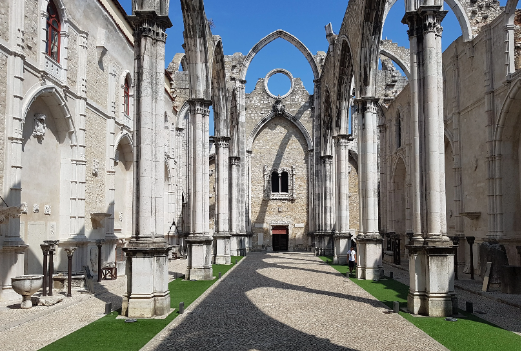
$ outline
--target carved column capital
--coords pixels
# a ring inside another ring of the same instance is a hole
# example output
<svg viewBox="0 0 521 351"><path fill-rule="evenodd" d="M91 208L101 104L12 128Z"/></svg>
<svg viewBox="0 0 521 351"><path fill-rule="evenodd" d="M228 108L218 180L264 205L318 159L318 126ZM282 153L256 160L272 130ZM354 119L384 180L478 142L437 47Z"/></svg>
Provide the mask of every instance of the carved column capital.
<svg viewBox="0 0 521 351"><path fill-rule="evenodd" d="M229 161L230 165L235 166L239 166L240 164L240 157L233 156L229 158Z"/></svg>
<svg viewBox="0 0 521 351"><path fill-rule="evenodd" d="M447 13L447 11L441 11L441 7L435 6L430 6L426 7L422 7L418 10L422 18L422 22L423 34L433 33L437 35L437 36L441 36L443 29L441 25L442 20L443 20Z"/></svg>
<svg viewBox="0 0 521 351"><path fill-rule="evenodd" d="M78 247L71 247L63 249L65 250L68 257L72 257L77 248Z"/></svg>
<svg viewBox="0 0 521 351"><path fill-rule="evenodd" d="M323 155L325 156L321 156L322 161L325 165L329 165L333 163L333 156L329 155Z"/></svg>
<svg viewBox="0 0 521 351"><path fill-rule="evenodd" d="M193 114L200 114L204 116L202 117L209 117L210 113L209 107L212 105L212 102L208 100L200 99L190 99L188 101L190 108L190 113Z"/></svg>
<svg viewBox="0 0 521 351"><path fill-rule="evenodd" d="M127 17L132 24L134 28L134 37L137 43L139 38L144 37L149 37L153 39L165 42L167 37L166 30L167 29L173 26L168 16L162 16L158 15L155 11L134 11L134 15Z"/></svg>
<svg viewBox="0 0 521 351"><path fill-rule="evenodd" d="M48 244L40 244L40 246L42 250L44 256L47 256L50 250L50 245Z"/></svg>
<svg viewBox="0 0 521 351"><path fill-rule="evenodd" d="M228 137L214 137L214 144L216 148L229 148L230 144L230 138Z"/></svg>
<svg viewBox="0 0 521 351"><path fill-rule="evenodd" d="M348 147L349 141L349 135L344 134L340 134L336 136L337 141L337 145L342 148L344 148Z"/></svg>

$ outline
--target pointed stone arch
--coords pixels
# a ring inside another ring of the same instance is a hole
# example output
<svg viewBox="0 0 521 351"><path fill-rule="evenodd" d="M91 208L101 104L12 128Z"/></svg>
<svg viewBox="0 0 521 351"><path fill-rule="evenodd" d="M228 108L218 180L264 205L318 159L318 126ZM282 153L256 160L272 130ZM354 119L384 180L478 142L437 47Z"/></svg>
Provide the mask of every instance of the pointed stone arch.
<svg viewBox="0 0 521 351"><path fill-rule="evenodd" d="M118 159L117 154L117 150L120 145L122 146L122 151L123 151L126 162L133 162L133 146L134 148L132 137L128 131L122 131L116 136L114 144L114 153L113 157L116 162Z"/></svg>
<svg viewBox="0 0 521 351"><path fill-rule="evenodd" d="M218 36L214 36L215 45L214 48L214 55L212 59L212 101L214 116L214 122L215 136L220 137L228 137L228 132L227 99L226 76L222 39Z"/></svg>
<svg viewBox="0 0 521 351"><path fill-rule="evenodd" d="M49 85L42 86L38 85L29 90L23 100L22 105L22 124L24 123L31 105L35 102L35 100L41 97L46 103L53 114L57 116L62 115L65 120L65 124L62 123L59 127L61 127L60 131L66 132L73 146L77 146L76 135L76 130L73 119L64 96L55 86ZM15 134L13 137L17 137ZM22 126L20 133L23 128Z"/></svg>
<svg viewBox="0 0 521 351"><path fill-rule="evenodd" d="M453 11L459 23L462 32L463 40L466 42L472 40L473 38L472 30L468 16L460 0L443 0ZM386 5L386 7L383 19L383 24L385 24L386 18L390 10L398 0L390 0ZM509 0L509 3L515 1L514 10L518 0ZM507 3L507 8L509 6Z"/></svg>
<svg viewBox="0 0 521 351"><path fill-rule="evenodd" d="M267 45L277 39L281 38L285 40L297 48L305 57L310 65L313 72L314 80L318 79L320 76L318 68L316 63L314 57L307 47L297 38L291 34L283 30L278 29L260 40L250 51L243 61L243 65L240 76L241 80L245 80L248 69L251 62L258 52L259 52Z"/></svg>
<svg viewBox="0 0 521 351"><path fill-rule="evenodd" d="M250 152L252 151L254 141L257 136L263 128L265 126L272 120L280 115L274 112L272 112L260 121L258 123L252 131L248 139L247 144L247 151ZM297 119L289 113L285 112L283 116L281 116L285 118L294 124L300 131L305 138L308 150L309 151L313 149L313 144L310 136L308 132L302 123Z"/></svg>
<svg viewBox="0 0 521 351"><path fill-rule="evenodd" d="M393 50L392 46L388 45L384 45L385 41L381 41L380 50L380 54L390 59L398 65L402 70L405 74L408 79L410 79L410 63L406 61L403 60L398 53Z"/></svg>

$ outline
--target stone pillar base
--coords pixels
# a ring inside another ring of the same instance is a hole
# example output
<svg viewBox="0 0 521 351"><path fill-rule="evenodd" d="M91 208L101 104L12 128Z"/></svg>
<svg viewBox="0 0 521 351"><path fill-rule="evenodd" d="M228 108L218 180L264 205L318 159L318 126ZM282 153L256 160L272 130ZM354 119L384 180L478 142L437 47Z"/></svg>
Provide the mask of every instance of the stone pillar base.
<svg viewBox="0 0 521 351"><path fill-rule="evenodd" d="M230 240L231 236L226 233L220 233L215 235L214 236L215 244L216 248L215 257L215 264L220 264L227 265L231 264L230 245Z"/></svg>
<svg viewBox="0 0 521 351"><path fill-rule="evenodd" d="M213 280L213 270L211 261L212 259L212 250L213 238L209 236L190 235L186 240L187 245L188 265L186 278L189 280Z"/></svg>
<svg viewBox="0 0 521 351"><path fill-rule="evenodd" d="M382 247L383 239L377 234L370 236L366 235L357 240L357 278L364 280L380 280L382 273Z"/></svg>
<svg viewBox="0 0 521 351"><path fill-rule="evenodd" d="M126 298L127 302L127 317L132 318L150 318L167 314L170 310L170 296L168 288L168 251L170 249L165 241L131 241L128 247L123 249L127 256L127 277L128 281Z"/></svg>
<svg viewBox="0 0 521 351"><path fill-rule="evenodd" d="M446 242L434 243L430 242L429 245L410 245L407 247L410 253L409 262L410 286L408 297L408 308L411 313L436 317L444 317L452 315L452 297L455 295L454 290L454 249L451 243Z"/></svg>
<svg viewBox="0 0 521 351"><path fill-rule="evenodd" d="M246 256L247 253L251 247L250 243L251 241L251 234L241 233L239 234L232 234L230 240L230 245L231 249L230 252L231 256Z"/></svg>
<svg viewBox="0 0 521 351"><path fill-rule="evenodd" d="M333 264L346 265L348 261L347 257L347 253L350 248L350 244L352 235L348 232L344 233L338 233L334 235L334 253Z"/></svg>
<svg viewBox="0 0 521 351"><path fill-rule="evenodd" d="M318 231L314 233L315 239L315 256L334 256L334 238L333 240L334 233L330 232L324 232Z"/></svg>

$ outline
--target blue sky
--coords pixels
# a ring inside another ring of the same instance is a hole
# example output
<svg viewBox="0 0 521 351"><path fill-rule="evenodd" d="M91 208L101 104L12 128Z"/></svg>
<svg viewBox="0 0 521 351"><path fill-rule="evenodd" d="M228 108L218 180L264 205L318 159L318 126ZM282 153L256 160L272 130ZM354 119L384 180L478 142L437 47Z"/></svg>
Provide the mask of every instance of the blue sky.
<svg viewBox="0 0 521 351"><path fill-rule="evenodd" d="M243 0L205 0L206 16L214 22L213 34L222 36L225 56L241 51L245 56L261 38L278 29L282 29L292 34L301 40L314 55L318 51L327 51L328 43L325 36L325 24L332 23L334 31L338 32L347 7L348 0L265 0L258 2ZM313 75L308 63L302 54L289 43L281 39L278 39L268 45L254 58L248 70L246 92L251 92L259 78L263 78L271 69L284 68L291 72L294 77L301 78L308 91L313 92ZM180 1L170 0L170 18L174 26L167 31L166 65L177 52L182 52L183 36L183 25ZM408 47L407 27L401 23L404 12L404 0L398 0L391 10L384 27L383 38L391 39L400 45ZM449 12L442 24L444 28L442 43L444 50L461 35L461 30L454 14L448 5L444 6ZM285 76L278 74L270 78L269 87L272 93L282 95L286 93L290 85L289 81ZM131 0L119 0L126 12L131 13ZM500 0L502 6L507 0Z"/></svg>

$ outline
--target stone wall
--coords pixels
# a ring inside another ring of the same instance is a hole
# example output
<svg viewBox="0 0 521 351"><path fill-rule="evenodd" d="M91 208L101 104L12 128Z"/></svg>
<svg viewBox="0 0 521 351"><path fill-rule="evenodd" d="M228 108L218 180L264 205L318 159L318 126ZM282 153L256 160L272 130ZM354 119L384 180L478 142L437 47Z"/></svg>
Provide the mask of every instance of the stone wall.
<svg viewBox="0 0 521 351"><path fill-rule="evenodd" d="M97 239L91 235L101 235L105 236L105 233L93 233L92 221L90 219L90 213L102 213L108 211L108 205L105 200L106 150L106 120L88 109L86 123L86 160L87 164L86 173L85 208L85 232L88 238ZM96 175L92 170L97 169Z"/></svg>
<svg viewBox="0 0 521 351"><path fill-rule="evenodd" d="M70 87L72 91L76 91L77 86L78 68L78 34L71 29L69 32L68 47L67 68L68 66L67 79L67 83L69 87Z"/></svg>
<svg viewBox="0 0 521 351"><path fill-rule="evenodd" d="M10 7L10 3L9 1L5 2L5 0L0 8L0 39L7 41L5 42L9 41L9 27Z"/></svg>
<svg viewBox="0 0 521 351"><path fill-rule="evenodd" d="M289 250L295 250L304 249L307 245L308 221L308 168L307 145L306 141L299 129L290 121L282 117L276 117L267 124L258 135L253 145L251 160L251 216L253 227L253 249L262 249L272 247L271 234L271 226L276 224L289 225ZM271 200L265 197L265 172L271 173L271 169L290 168L294 166L294 200Z"/></svg>
<svg viewBox="0 0 521 351"><path fill-rule="evenodd" d="M39 49L38 41L39 35L39 9L38 0L26 0L24 6L25 4L24 13L24 53L26 57L36 63Z"/></svg>
<svg viewBox="0 0 521 351"><path fill-rule="evenodd" d="M247 139L260 121L271 113L275 99L267 94L264 87L264 78L258 80L255 88L251 93L246 95L246 108L245 135ZM311 113L311 97L305 88L300 78L293 78L294 89L286 98L282 99L282 102L285 107L285 111L295 117L295 119L301 122L308 132L309 136L311 136L312 125L313 121Z"/></svg>
<svg viewBox="0 0 521 351"><path fill-rule="evenodd" d="M104 109L107 109L108 77L109 70L108 69L107 58L100 62L97 60L98 54L96 48L96 44L95 39L91 40L90 37L87 43L88 50L87 53L88 60L87 67L87 95L88 99L93 101Z"/></svg>

